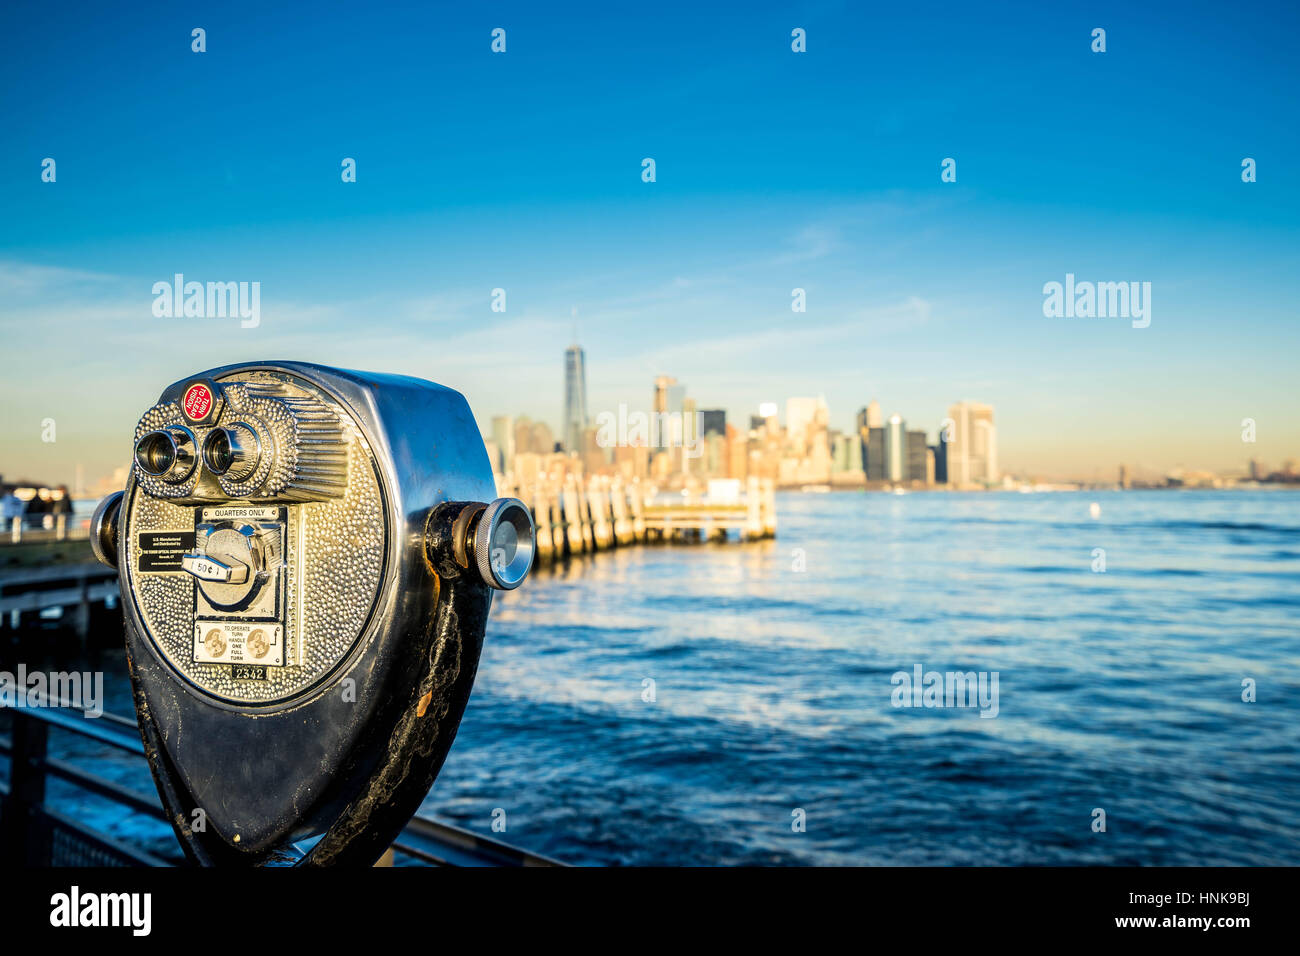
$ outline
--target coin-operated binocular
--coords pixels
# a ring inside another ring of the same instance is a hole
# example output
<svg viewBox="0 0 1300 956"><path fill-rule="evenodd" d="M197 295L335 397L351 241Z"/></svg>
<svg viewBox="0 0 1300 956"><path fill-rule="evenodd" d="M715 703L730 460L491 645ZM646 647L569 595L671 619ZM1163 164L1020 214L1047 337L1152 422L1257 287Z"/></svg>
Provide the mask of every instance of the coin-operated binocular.
<svg viewBox="0 0 1300 956"><path fill-rule="evenodd" d="M341 370L293 362L264 362L213 369L169 386L136 426L133 467L125 489L101 502L92 521L91 542L100 560L119 569L128 660L141 735L163 804L188 857L202 865L284 863L370 865L389 846L425 797L452 744L476 674L493 589L517 588L531 568L535 546L532 517L521 501L497 498L488 457L467 403L460 393L419 379Z"/></svg>

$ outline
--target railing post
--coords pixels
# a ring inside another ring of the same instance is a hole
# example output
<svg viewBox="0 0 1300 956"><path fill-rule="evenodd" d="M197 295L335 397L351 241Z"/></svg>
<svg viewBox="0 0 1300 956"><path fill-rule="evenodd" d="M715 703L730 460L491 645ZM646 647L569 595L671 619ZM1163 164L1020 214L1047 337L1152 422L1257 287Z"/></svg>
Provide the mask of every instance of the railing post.
<svg viewBox="0 0 1300 956"><path fill-rule="evenodd" d="M48 727L43 721L27 716L22 709L14 708L12 712L12 742L9 791L4 803L2 833L0 837L0 854L8 863L26 867L44 867L49 865L45 834L41 813L44 803Z"/></svg>
<svg viewBox="0 0 1300 956"><path fill-rule="evenodd" d="M74 627L82 650L84 651L88 648L91 617L91 608L89 596L90 580L89 575L83 572L80 579L80 587L79 602L74 617Z"/></svg>

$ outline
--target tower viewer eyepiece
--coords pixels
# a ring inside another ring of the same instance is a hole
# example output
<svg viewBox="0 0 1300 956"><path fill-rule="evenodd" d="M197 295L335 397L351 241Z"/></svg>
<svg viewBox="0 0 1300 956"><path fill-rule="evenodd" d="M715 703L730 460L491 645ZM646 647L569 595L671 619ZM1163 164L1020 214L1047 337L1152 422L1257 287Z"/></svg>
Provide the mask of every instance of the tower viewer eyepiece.
<svg viewBox="0 0 1300 956"><path fill-rule="evenodd" d="M241 481L254 473L261 459L262 453L261 439L253 426L244 422L234 422L228 427L213 428L204 440L203 455L205 465L212 474L227 477L232 481Z"/></svg>
<svg viewBox="0 0 1300 956"><path fill-rule="evenodd" d="M147 432L137 441L134 454L136 464L144 473L170 483L177 483L186 480L194 470L196 463L194 433L184 426L176 425Z"/></svg>

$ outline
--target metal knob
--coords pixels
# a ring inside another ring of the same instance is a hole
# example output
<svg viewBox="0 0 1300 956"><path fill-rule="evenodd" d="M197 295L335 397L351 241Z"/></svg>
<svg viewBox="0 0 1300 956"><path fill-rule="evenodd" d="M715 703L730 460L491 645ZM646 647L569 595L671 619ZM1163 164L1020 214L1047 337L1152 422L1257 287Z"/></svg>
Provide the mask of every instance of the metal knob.
<svg viewBox="0 0 1300 956"><path fill-rule="evenodd" d="M515 589L521 584L531 568L535 552L535 528L530 511L522 501L514 498L499 498L489 504L479 517L473 541L474 563L482 580L491 587L503 590Z"/></svg>
<svg viewBox="0 0 1300 956"><path fill-rule="evenodd" d="M252 603L269 580L271 570L279 563L280 551L278 543L280 526L274 523L264 522L253 525L237 522L220 521L200 523L196 528L195 550L181 557L182 569L194 577L205 598L216 609L245 609Z"/></svg>
<svg viewBox="0 0 1300 956"><path fill-rule="evenodd" d="M90 522L89 537L92 551L96 559L107 566L116 568L118 564L117 546L120 512L124 494L121 490L107 496L99 502L94 511Z"/></svg>

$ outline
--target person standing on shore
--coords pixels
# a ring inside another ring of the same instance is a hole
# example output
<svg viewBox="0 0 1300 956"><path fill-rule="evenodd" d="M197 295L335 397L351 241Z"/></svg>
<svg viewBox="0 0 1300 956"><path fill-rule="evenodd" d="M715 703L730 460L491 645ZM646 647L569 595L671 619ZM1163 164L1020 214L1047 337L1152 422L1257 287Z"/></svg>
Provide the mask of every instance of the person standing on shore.
<svg viewBox="0 0 1300 956"><path fill-rule="evenodd" d="M24 512L24 503L15 495L13 486L2 486L0 490L0 522L6 530L11 524L14 517L22 518Z"/></svg>

